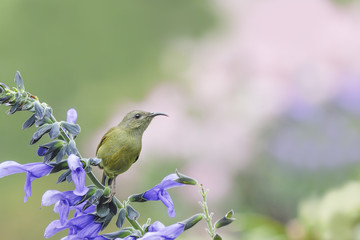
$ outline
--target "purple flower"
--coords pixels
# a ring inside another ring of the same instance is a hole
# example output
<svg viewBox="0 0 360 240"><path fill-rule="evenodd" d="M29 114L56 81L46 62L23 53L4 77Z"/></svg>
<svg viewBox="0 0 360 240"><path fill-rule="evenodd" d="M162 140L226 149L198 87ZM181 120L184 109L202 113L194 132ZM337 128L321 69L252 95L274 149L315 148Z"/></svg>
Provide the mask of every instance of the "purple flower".
<svg viewBox="0 0 360 240"><path fill-rule="evenodd" d="M181 223L176 223L166 227L165 227L161 222L157 221L148 227L148 232L141 238L138 240L171 240L175 239L183 232L185 228L185 224Z"/></svg>
<svg viewBox="0 0 360 240"><path fill-rule="evenodd" d="M88 190L88 189L85 185L85 171L79 157L73 154L72 154L67 158L68 165L71 171L72 180L73 180L75 187L74 194L80 196L82 196L86 194Z"/></svg>
<svg viewBox="0 0 360 240"><path fill-rule="evenodd" d="M134 236L128 236L124 238L117 238L114 240L134 240L138 239Z"/></svg>
<svg viewBox="0 0 360 240"><path fill-rule="evenodd" d="M67 120L66 120L67 122L75 124L77 119L77 113L75 109L73 108L72 108L68 110L67 113Z"/></svg>
<svg viewBox="0 0 360 240"><path fill-rule="evenodd" d="M27 172L27 175L24 188L25 193L24 202L26 202L29 196L30 197L31 195L31 183L34 179L43 177L44 176L49 174L52 169L52 167L46 164L42 163L30 163L22 165L14 161L5 161L0 164L0 178L13 174L18 173Z"/></svg>
<svg viewBox="0 0 360 240"><path fill-rule="evenodd" d="M171 174L167 176L161 181L161 183L155 186L151 189L145 192L142 196L145 200L149 200L156 201L161 200L163 203L168 209L168 214L170 217L174 217L176 213L175 214L174 206L173 202L170 196L166 190L175 187L184 186L184 184L174 181L174 180L179 178L177 174Z"/></svg>
<svg viewBox="0 0 360 240"><path fill-rule="evenodd" d="M95 216L90 214L84 214L86 215L81 215L73 218L69 220L63 225L60 220L56 220L50 223L47 227L44 234L44 238L49 238L61 231L65 229L69 229L69 236L63 239L88 239L86 240L95 239L105 239L98 235L101 229L101 223L95 223Z"/></svg>
<svg viewBox="0 0 360 240"><path fill-rule="evenodd" d="M59 192L61 191L53 190L49 190L44 193L44 194L42 198L41 205L44 206L49 206L55 204L54 208L54 212L58 213L59 215L60 220L61 224L65 224L65 223L68 219L69 211L74 205L82 199L82 197L74 194L73 191Z"/></svg>
<svg viewBox="0 0 360 240"><path fill-rule="evenodd" d="M37 151L38 156L44 156L46 153L48 149L44 147L39 147Z"/></svg>

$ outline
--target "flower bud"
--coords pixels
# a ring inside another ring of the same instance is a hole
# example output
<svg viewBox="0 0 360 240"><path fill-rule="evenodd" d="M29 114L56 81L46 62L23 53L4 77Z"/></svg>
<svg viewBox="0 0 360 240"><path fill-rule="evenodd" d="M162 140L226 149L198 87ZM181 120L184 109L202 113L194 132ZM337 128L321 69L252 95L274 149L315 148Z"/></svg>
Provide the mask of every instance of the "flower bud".
<svg viewBox="0 0 360 240"><path fill-rule="evenodd" d="M9 96L8 93L9 87L3 83L0 83L0 103L2 103L2 104L7 102L10 98L10 94Z"/></svg>
<svg viewBox="0 0 360 240"><path fill-rule="evenodd" d="M197 183L198 182L194 179L190 177L184 175L180 173L176 170L176 173L179 178L174 180L175 181L179 183L190 185L196 185Z"/></svg>
<svg viewBox="0 0 360 240"><path fill-rule="evenodd" d="M213 240L222 240L222 237L220 235L216 234L213 238Z"/></svg>
<svg viewBox="0 0 360 240"><path fill-rule="evenodd" d="M203 219L203 214L199 214L201 213L197 214L181 222L183 225L184 223L184 230L186 230L192 227L197 223Z"/></svg>
<svg viewBox="0 0 360 240"><path fill-rule="evenodd" d="M129 197L129 201L132 202L145 202L148 200L143 197L144 195L144 193L140 193L142 194L134 194L130 196Z"/></svg>
<svg viewBox="0 0 360 240"><path fill-rule="evenodd" d="M231 217L233 216L234 213L233 210L232 210L228 212L224 217L220 219L215 223L215 227L218 228L219 228L223 227L231 223L236 219Z"/></svg>

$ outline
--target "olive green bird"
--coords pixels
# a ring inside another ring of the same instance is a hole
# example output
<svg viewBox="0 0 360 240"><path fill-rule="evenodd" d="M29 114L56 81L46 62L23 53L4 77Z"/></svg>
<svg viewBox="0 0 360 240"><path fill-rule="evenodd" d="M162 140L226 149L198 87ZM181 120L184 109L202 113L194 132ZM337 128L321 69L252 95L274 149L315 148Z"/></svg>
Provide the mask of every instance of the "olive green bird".
<svg viewBox="0 0 360 240"><path fill-rule="evenodd" d="M135 110L128 113L118 125L110 129L102 138L97 148L96 153L97 157L103 160L98 166L103 169L102 184L105 185L107 180L107 185L110 186L111 192L110 201L115 193L116 177L120 174L128 170L131 166L134 163L138 160L142 146L142 137L144 132L154 117L159 115L168 116L163 113L144 112L144 111Z"/></svg>

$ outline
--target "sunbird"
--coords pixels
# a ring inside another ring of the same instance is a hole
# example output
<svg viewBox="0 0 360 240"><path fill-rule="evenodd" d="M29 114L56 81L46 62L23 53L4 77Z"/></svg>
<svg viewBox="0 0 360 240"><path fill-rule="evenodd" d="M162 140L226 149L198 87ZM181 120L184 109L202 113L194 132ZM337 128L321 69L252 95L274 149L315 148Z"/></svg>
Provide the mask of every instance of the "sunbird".
<svg viewBox="0 0 360 240"><path fill-rule="evenodd" d="M168 116L167 114L135 110L128 113L118 125L108 130L101 140L96 151L96 156L102 160L98 166L103 169L102 183L105 187L106 181L108 186L110 186L111 193L110 196L110 202L116 191L116 177L120 174L128 170L131 166L134 163L138 160L142 146L142 137L144 132L147 128L154 117L159 115Z"/></svg>

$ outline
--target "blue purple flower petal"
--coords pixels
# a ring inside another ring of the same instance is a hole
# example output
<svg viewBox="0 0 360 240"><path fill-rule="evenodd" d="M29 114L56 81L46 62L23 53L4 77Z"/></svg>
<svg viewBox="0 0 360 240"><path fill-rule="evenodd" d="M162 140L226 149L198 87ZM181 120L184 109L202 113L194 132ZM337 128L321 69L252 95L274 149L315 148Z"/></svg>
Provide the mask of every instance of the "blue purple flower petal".
<svg viewBox="0 0 360 240"><path fill-rule="evenodd" d="M77 111L73 108L72 108L68 110L67 113L67 120L66 120L67 122L75 124L77 119Z"/></svg>
<svg viewBox="0 0 360 240"><path fill-rule="evenodd" d="M73 154L71 154L68 158L68 160L67 160L69 168L71 171L72 180L73 180L75 187L74 194L81 196L85 195L87 193L88 189L85 185L85 170L84 170L81 162L79 157Z"/></svg>
<svg viewBox="0 0 360 240"><path fill-rule="evenodd" d="M167 176L161 181L161 183L155 186L151 189L145 192L142 197L147 200L149 200L156 201L161 200L167 208L168 210L168 214L170 217L174 217L176 215L173 202L170 196L166 190L175 187L184 186L184 184L174 181L174 180L178 179L178 175L176 174L171 174Z"/></svg>
<svg viewBox="0 0 360 240"><path fill-rule="evenodd" d="M26 172L27 174L24 189L25 193L24 202L26 202L29 196L30 197L31 195L31 182L37 178L40 178L44 176L49 174L52 169L52 167L46 164L42 163L36 163L20 164L14 161L5 161L0 164L0 178L10 175L18 173Z"/></svg>

